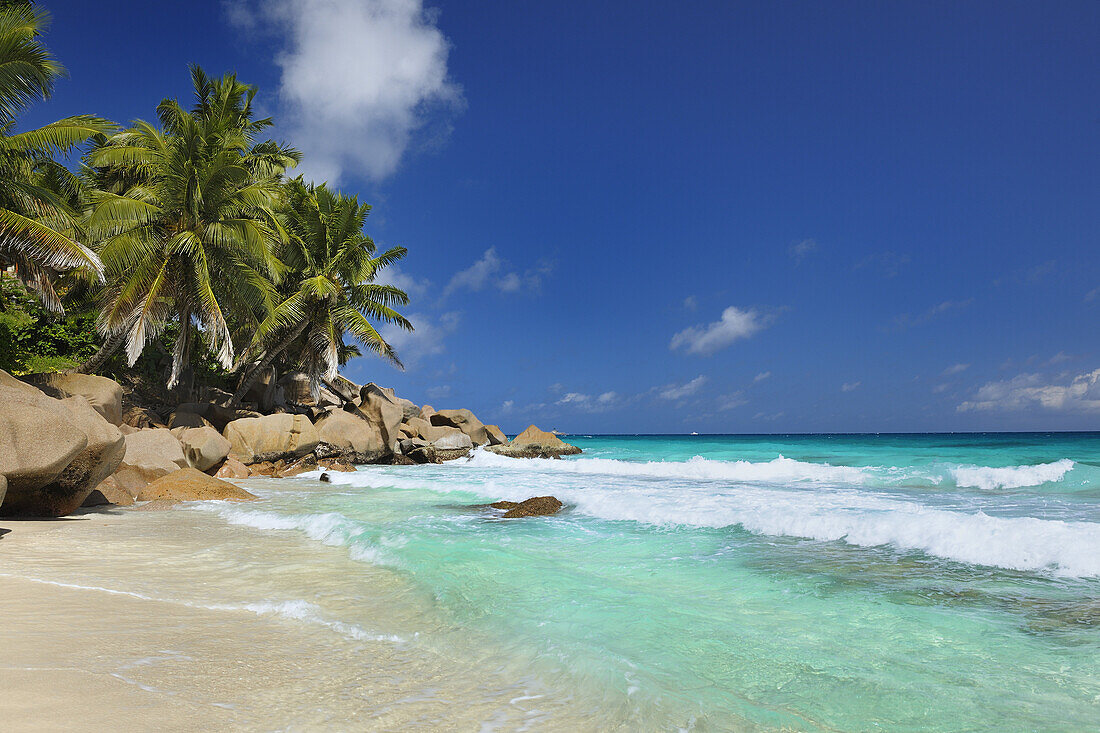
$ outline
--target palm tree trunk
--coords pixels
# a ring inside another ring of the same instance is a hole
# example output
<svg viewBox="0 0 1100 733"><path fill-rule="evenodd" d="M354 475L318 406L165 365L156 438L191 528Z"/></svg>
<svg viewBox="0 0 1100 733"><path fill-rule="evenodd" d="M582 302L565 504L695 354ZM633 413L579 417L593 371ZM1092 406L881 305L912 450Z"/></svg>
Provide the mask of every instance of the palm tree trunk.
<svg viewBox="0 0 1100 733"><path fill-rule="evenodd" d="M102 367L118 350L125 340L126 332L122 331L107 338L103 344L96 353L83 362L75 371L81 374L92 374Z"/></svg>
<svg viewBox="0 0 1100 733"><path fill-rule="evenodd" d="M232 399L232 404L238 404L261 373L266 370L284 350L303 333L310 321L303 319L284 339L275 349L269 350L258 364L243 377Z"/></svg>

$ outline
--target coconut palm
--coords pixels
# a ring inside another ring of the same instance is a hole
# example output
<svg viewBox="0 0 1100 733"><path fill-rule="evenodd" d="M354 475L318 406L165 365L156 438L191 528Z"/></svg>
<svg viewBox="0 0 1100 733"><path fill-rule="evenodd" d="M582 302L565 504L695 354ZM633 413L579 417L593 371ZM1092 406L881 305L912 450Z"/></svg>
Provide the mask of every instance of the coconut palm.
<svg viewBox="0 0 1100 733"><path fill-rule="evenodd" d="M359 203L356 197L331 192L326 185L310 185L297 179L288 183L289 194L286 209L286 227L288 239L279 252L289 271L281 289L286 296L256 330L253 347L264 350L257 362L244 372L233 401L239 401L259 375L263 374L278 359L293 362L309 376L315 397L322 380L334 380L339 366L355 347L344 343L345 334L350 334L368 350L400 366L399 356L373 325L371 320L412 330L412 324L392 307L409 303L407 294L394 286L375 282L380 271L403 258L408 250L397 246L377 255L375 243L362 230L371 206Z"/></svg>
<svg viewBox="0 0 1100 733"><path fill-rule="evenodd" d="M54 158L66 154L91 138L114 130L111 122L88 115L69 117L37 129L14 133L16 116L30 104L50 97L55 81L65 73L63 68L50 54L39 38L50 23L48 13L29 4L8 3L0 6L0 273L10 266L19 280L37 292L44 306L56 312L64 311L53 285L59 273L77 271L101 280L104 268L98 256L83 243L78 211L81 182Z"/></svg>
<svg viewBox="0 0 1100 733"><path fill-rule="evenodd" d="M88 221L89 233L95 236L108 272L109 285L98 327L106 338L105 353L125 341L127 360L133 365L149 340L157 336L171 320L179 324L166 386L174 389L190 359L194 339L192 321L197 321L210 351L226 370L233 365L234 348L231 321L256 326L277 301L274 286L283 269L273 252L285 235L277 213L283 195L282 174L299 160L298 152L270 141L255 142L256 135L271 124L270 119L253 119L254 87L239 82L232 74L213 80L198 67L191 68L196 102L187 112L174 100L164 100L157 108L160 127L140 120L92 149L86 157L96 188ZM107 357L101 352L81 370L90 372Z"/></svg>

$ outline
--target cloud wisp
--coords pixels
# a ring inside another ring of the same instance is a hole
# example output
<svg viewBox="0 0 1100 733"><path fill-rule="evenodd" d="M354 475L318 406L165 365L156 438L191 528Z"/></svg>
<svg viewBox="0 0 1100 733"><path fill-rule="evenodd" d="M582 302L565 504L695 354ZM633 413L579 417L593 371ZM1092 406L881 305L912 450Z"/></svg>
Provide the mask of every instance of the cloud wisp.
<svg viewBox="0 0 1100 733"><path fill-rule="evenodd" d="M509 270L506 263L498 254L495 247L491 247L484 252L480 258L467 268L455 273L444 288L442 295L443 299L463 290L478 292L492 286L504 293L514 293L523 290L535 291L541 286L542 278L552 272L552 266L544 261L534 268L527 270L521 275L517 272Z"/></svg>
<svg viewBox="0 0 1100 733"><path fill-rule="evenodd" d="M668 400L678 400L695 394L707 383L708 379L705 375L701 375L689 381L681 384L673 383L658 389L658 396L663 399Z"/></svg>
<svg viewBox="0 0 1100 733"><path fill-rule="evenodd" d="M791 245L788 249L788 254L794 262L796 266L800 265L807 257L818 250L818 245L815 239L805 239Z"/></svg>
<svg viewBox="0 0 1100 733"><path fill-rule="evenodd" d="M274 31L278 48L274 61L281 71L279 91L280 121L288 121L287 134L304 153L303 171L309 178L337 183L348 169L376 181L394 173L417 131L434 121L448 120L464 106L461 88L450 78L448 68L449 42L437 26L435 14L425 9L421 0L321 0L307 3L296 0L233 1L226 7L230 19L247 28Z"/></svg>
<svg viewBox="0 0 1100 733"><path fill-rule="evenodd" d="M690 327L677 333L672 337L669 347L672 351L683 347L688 353L709 356L728 347L738 340L748 338L771 325L775 317L750 308L746 310L731 306L724 310L719 321Z"/></svg>

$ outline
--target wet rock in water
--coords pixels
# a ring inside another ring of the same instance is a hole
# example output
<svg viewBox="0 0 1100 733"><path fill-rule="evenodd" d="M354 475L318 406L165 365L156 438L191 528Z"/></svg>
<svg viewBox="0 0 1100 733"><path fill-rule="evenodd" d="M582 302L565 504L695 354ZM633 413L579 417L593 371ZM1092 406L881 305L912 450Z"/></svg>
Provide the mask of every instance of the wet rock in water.
<svg viewBox="0 0 1100 733"><path fill-rule="evenodd" d="M250 474L249 468L242 463L231 457L227 457L224 461L213 475L217 478L222 479L239 479L248 478Z"/></svg>
<svg viewBox="0 0 1100 733"><path fill-rule="evenodd" d="M517 436L508 445L490 445L487 450L506 456L520 458L553 458L565 455L573 455L582 453L580 448L566 443L555 435L541 430L532 424L527 429Z"/></svg>
<svg viewBox="0 0 1100 733"><path fill-rule="evenodd" d="M318 460L318 466L328 470L343 472L355 472L356 468L353 464L334 458L327 458Z"/></svg>
<svg viewBox="0 0 1100 733"><path fill-rule="evenodd" d="M560 511L563 505L561 501L552 496L544 496L527 499L521 502L501 501L488 505L493 508L506 510L502 518L517 518L522 517L551 515Z"/></svg>
<svg viewBox="0 0 1100 733"><path fill-rule="evenodd" d="M323 483L331 483L331 477L327 472L323 472L320 476L318 480Z"/></svg>

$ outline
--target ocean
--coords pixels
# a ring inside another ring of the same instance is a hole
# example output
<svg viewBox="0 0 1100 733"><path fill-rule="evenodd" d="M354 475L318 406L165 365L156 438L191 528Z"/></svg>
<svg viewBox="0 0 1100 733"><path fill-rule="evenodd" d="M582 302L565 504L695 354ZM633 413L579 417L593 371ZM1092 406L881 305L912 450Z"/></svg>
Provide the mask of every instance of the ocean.
<svg viewBox="0 0 1100 733"><path fill-rule="evenodd" d="M341 665L403 669L401 660L422 653L436 659L431 683L413 689L446 703L418 722L423 727L499 730L1085 731L1100 728L1100 433L997 434L682 436L565 436L585 453L561 460L510 459L479 450L468 460L425 466L363 466L320 483L316 474L241 482L262 499L248 504L207 503L159 515L130 513L128 531L167 538L169 522L186 516L189 538L140 574L107 568L101 577L49 574L32 562L0 569L29 577L271 617L324 638ZM503 520L486 502L556 495L566 506L557 516ZM340 725L339 703L300 724ZM136 536L133 545L118 542L119 553L149 558Z"/></svg>

